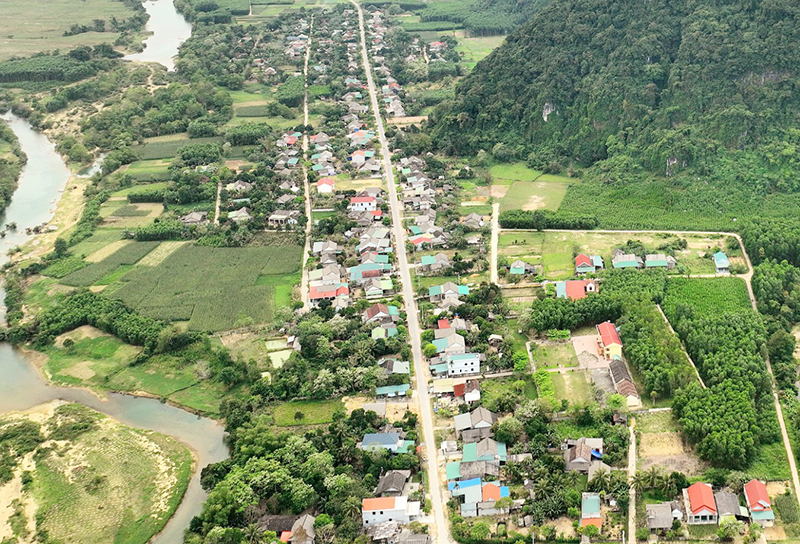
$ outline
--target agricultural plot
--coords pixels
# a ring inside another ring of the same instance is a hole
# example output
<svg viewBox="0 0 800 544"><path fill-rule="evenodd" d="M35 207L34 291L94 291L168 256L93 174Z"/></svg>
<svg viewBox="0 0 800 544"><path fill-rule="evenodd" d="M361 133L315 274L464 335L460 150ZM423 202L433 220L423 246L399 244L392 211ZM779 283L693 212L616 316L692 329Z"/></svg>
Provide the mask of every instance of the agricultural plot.
<svg viewBox="0 0 800 544"><path fill-rule="evenodd" d="M45 10L41 3L16 0L3 1L2 7L3 15L0 19L0 33L3 37L3 46L0 50L0 62L16 56L28 57L37 52L59 50L65 52L80 46L92 46L104 43L112 44L120 35L116 32L90 32L69 36L63 35L74 24L91 26L94 19L103 19L107 23L113 18L124 20L129 18L135 13L123 3L113 0L89 0L81 2L70 0L48 0Z"/></svg>
<svg viewBox="0 0 800 544"><path fill-rule="evenodd" d="M88 238L75 245L72 249L73 254L87 256L103 250L107 246L113 244L122 240L122 229L103 228L101 227L96 229L92 235Z"/></svg>
<svg viewBox="0 0 800 544"><path fill-rule="evenodd" d="M156 247L159 242L131 242L120 247L110 255L99 262L93 263L62 278L61 283L71 286L80 287L85 287L95 284L108 284L112 281L103 282L103 279L121 268L128 269Z"/></svg>
<svg viewBox="0 0 800 544"><path fill-rule="evenodd" d="M140 348L126 344L116 338L91 327L84 326L58 337L54 346L47 349L48 358L44 369L54 382L67 385L97 387L105 385L109 377L123 366L130 364L140 352Z"/></svg>
<svg viewBox="0 0 800 544"><path fill-rule="evenodd" d="M138 155L141 160L146 161L170 158L174 157L179 149L189 144L214 143L222 143L223 138L218 136L191 139L181 138L151 140L141 145L132 146L132 150Z"/></svg>
<svg viewBox="0 0 800 544"><path fill-rule="evenodd" d="M694 453L690 446L684 443L680 433L678 424L673 417L671 411L661 411L663 412L640 413L636 415L636 430L640 433L638 453L639 457L638 468L645 470L653 466L664 467L667 472L678 471L691 476L701 473L708 467Z"/></svg>
<svg viewBox="0 0 800 544"><path fill-rule="evenodd" d="M137 161L127 166L124 170L125 174L132 176L135 180L144 182L151 181L161 181L170 179L172 175L168 168L170 164L170 160L160 159L154 159L152 160L145 160Z"/></svg>
<svg viewBox="0 0 800 544"><path fill-rule="evenodd" d="M298 246L271 247L223 248L184 246L177 250L155 267L136 267L124 277L119 286L115 288L113 296L146 315L170 321L188 321L190 330L222 330L253 323L266 323L272 319L277 301L285 305L287 289L291 291L299 266L302 249ZM259 280L264 276L271 277L269 281Z"/></svg>
<svg viewBox="0 0 800 544"><path fill-rule="evenodd" d="M100 215L103 219L102 226L130 230L150 224L154 219L162 214L164 209L163 204L157 203L143 203L129 204L124 200L108 200L101 206Z"/></svg>
<svg viewBox="0 0 800 544"><path fill-rule="evenodd" d="M698 315L717 315L728 313L752 311L745 281L739 278L731 277L709 278L690 278L677 277L669 279L663 305L665 313L669 316L674 314L674 309L679 303L691 306Z"/></svg>

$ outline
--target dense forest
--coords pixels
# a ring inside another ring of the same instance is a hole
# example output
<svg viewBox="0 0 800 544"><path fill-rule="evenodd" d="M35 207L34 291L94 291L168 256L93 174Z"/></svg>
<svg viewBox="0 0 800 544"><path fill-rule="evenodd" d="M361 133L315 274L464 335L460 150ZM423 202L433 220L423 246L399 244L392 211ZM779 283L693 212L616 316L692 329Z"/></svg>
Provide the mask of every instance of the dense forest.
<svg viewBox="0 0 800 544"><path fill-rule="evenodd" d="M13 194L17 186L17 182L22 164L26 161L26 157L19 147L18 140L10 128L4 123L0 122L0 213L2 213L8 205Z"/></svg>
<svg viewBox="0 0 800 544"><path fill-rule="evenodd" d="M528 0L524 1L508 0L449 0L429 4L419 13L421 22L446 21L461 24L472 34L481 36L503 34L513 30L522 24L534 13L547 4L550 0Z"/></svg>
<svg viewBox="0 0 800 544"><path fill-rule="evenodd" d="M537 12L457 86L456 99L442 104L431 117L433 139L443 151L466 155L498 147L540 169L586 168L583 185L570 191L562 207L573 211L593 206L592 202L630 200L638 208L658 208L695 215L696 227L733 226L733 218L752 214L753 204L767 198L776 205L775 215L780 217L794 200L774 196L797 192L799 131L793 127L800 112L797 89L800 57L794 45L800 38L800 8L789 0L716 2L709 0L640 2L601 0L578 2L556 1ZM636 219L628 213L626 218L608 218L626 227L671 221L673 217Z"/></svg>

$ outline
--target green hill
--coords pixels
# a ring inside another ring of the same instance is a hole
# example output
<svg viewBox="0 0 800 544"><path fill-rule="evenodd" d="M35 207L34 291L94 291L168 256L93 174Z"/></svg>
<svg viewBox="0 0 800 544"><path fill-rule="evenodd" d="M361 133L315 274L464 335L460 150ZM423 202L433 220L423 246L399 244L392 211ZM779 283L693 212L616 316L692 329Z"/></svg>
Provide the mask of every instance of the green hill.
<svg viewBox="0 0 800 544"><path fill-rule="evenodd" d="M557 0L536 13L458 85L455 100L441 105L431 118L434 139L444 151L468 155L483 149L491 152L501 142L503 154L529 160L536 168L591 167L585 177L589 182L571 189L563 206L569 208L598 197L600 186L618 190L617 200L624 200L630 184L655 206L681 206L690 213L711 215L715 204L728 221L758 205L767 205L763 213L778 215L788 203L772 196L800 191L800 130L795 129L800 111L800 10L793 0L653 0L648 2L620 0ZM723 184L730 194L709 196L695 183L700 179L711 188ZM643 187L660 175L666 190ZM687 189L696 189L697 198L686 199Z"/></svg>

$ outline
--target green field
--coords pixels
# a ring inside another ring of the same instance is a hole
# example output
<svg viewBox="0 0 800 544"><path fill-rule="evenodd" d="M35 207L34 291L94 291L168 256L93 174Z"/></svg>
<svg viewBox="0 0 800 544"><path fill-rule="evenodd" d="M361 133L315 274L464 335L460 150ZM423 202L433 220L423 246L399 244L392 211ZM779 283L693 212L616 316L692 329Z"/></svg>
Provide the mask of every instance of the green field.
<svg viewBox="0 0 800 544"><path fill-rule="evenodd" d="M125 168L124 172L138 181L159 181L171 179L171 173L168 168L171 161L162 159L147 160L137 161L129 165ZM150 146L155 144L146 144Z"/></svg>
<svg viewBox="0 0 800 544"><path fill-rule="evenodd" d="M636 430L641 433L677 432L679 429L678 425L673 416L671 411L641 413L636 415Z"/></svg>
<svg viewBox="0 0 800 544"><path fill-rule="evenodd" d="M222 330L253 323L266 323L272 319L276 307L290 302L291 286L296 282L302 248L298 246L229 248L217 248L186 245L180 248L155 267L136 267L124 276L118 284L114 285L110 295L151 317L172 321L188 321L190 330Z"/></svg>
<svg viewBox="0 0 800 544"><path fill-rule="evenodd" d="M77 287L85 287L99 283L102 279L117 271L121 267L133 265L158 246L159 242L132 242L125 245L98 263L93 263L72 273L67 275L60 280L62 284Z"/></svg>
<svg viewBox="0 0 800 544"><path fill-rule="evenodd" d="M157 159L164 159L174 157L180 148L190 144L195 144L216 142L221 144L223 139L220 135L216 137L209 137L190 139L181 138L157 140L146 142L145 144L132 146L132 150L144 161L149 161Z"/></svg>
<svg viewBox="0 0 800 544"><path fill-rule="evenodd" d="M538 171L529 168L523 163L506 163L493 165L490 170L494 182L493 187L493 194L499 198L501 211L517 209L535 210L540 209L555 211L560 207L570 185L580 182L579 180L553 175L545 175Z"/></svg>
<svg viewBox="0 0 800 544"><path fill-rule="evenodd" d="M103 43L112 43L119 37L119 33L111 32L90 32L69 36L63 36L73 24L90 25L94 19L103 19L109 27L112 16L120 20L129 18L135 13L121 2L113 0L83 0L79 2L72 0L49 0L46 4L16 0L4 0L2 4L2 17L0 17L0 35L2 39L0 50L0 61L16 56L30 56L38 52L59 49L64 53L79 46L92 46Z"/></svg>
<svg viewBox="0 0 800 544"><path fill-rule="evenodd" d="M728 313L747 311L752 311L745 282L739 278L731 277L709 278L676 278L669 279L663 305L665 313L669 316L674 315L674 309L677 304L685 304L693 308L698 315L717 315Z"/></svg>
<svg viewBox="0 0 800 544"><path fill-rule="evenodd" d="M276 425L282 427L304 425L316 425L330 423L333 421L333 414L344 407L340 399L332 399L332 400L314 401L298 401L283 403L276 406L272 412Z"/></svg>
<svg viewBox="0 0 800 544"><path fill-rule="evenodd" d="M771 444L759 445L757 459L747 468L746 473L752 477L760 480L773 481L781 481L790 480L791 476L786 451L783 443L779 441Z"/></svg>

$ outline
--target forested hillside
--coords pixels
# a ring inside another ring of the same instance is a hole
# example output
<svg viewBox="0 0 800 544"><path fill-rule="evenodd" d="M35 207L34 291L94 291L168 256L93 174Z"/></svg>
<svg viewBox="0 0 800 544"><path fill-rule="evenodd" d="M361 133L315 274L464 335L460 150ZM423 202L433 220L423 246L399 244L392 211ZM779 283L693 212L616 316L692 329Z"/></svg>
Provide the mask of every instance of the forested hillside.
<svg viewBox="0 0 800 544"><path fill-rule="evenodd" d="M739 195L797 192L798 184L800 130L793 128L800 112L799 75L800 6L790 0L713 1L709 0L655 0L651 2L609 0L556 1L536 13L458 85L455 101L442 105L432 117L434 139L443 150L466 155L504 143L505 151L541 167L594 166L584 178L614 190L649 179L655 175L671 177L676 190L685 189L701 175L705 182L736 182ZM658 191L641 195L641 199L654 197L652 204L667 206L674 202L658 202ZM701 197L679 202L685 209ZM569 207L579 203L568 196L564 205Z"/></svg>
<svg viewBox="0 0 800 544"><path fill-rule="evenodd" d="M491 35L502 34L512 31L529 19L531 15L549 3L550 0L447 0L439 2L431 3L420 12L420 18L422 22L436 21L447 21L462 24L472 35Z"/></svg>

